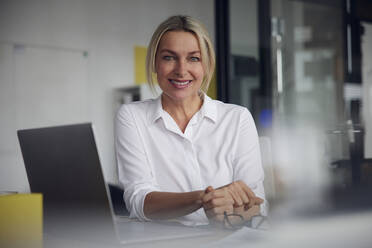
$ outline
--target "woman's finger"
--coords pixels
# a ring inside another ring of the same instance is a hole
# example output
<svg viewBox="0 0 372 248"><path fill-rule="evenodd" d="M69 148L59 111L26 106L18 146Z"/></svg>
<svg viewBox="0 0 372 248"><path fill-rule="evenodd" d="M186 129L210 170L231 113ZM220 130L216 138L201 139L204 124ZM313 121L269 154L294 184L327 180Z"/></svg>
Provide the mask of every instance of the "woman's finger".
<svg viewBox="0 0 372 248"><path fill-rule="evenodd" d="M231 205L224 205L226 206L222 206L213 208L206 210L205 209L206 214L208 217L209 219L210 217L212 218L217 215L223 215L225 211L228 214L232 214L233 212L233 206Z"/></svg>
<svg viewBox="0 0 372 248"><path fill-rule="evenodd" d="M244 205L249 203L250 201L249 197L248 196L244 190L239 186L240 187L237 187L238 194L239 194L242 200L242 204Z"/></svg>
<svg viewBox="0 0 372 248"><path fill-rule="evenodd" d="M237 206L241 206L243 203L243 201L238 193L231 187L227 187L227 189L229 193L232 197L234 201L234 205Z"/></svg>
<svg viewBox="0 0 372 248"><path fill-rule="evenodd" d="M250 199L254 199L252 198L256 197L254 193L244 182L240 181L239 180L239 184L244 192L247 194Z"/></svg>
<svg viewBox="0 0 372 248"><path fill-rule="evenodd" d="M256 196L252 190L243 182L242 183L242 188L247 195L248 195L249 199L248 206L251 207L255 205L258 205L264 202L263 201L261 198L257 197Z"/></svg>
<svg viewBox="0 0 372 248"><path fill-rule="evenodd" d="M259 205L263 203L265 201L263 199L259 197L255 197L255 201L254 205Z"/></svg>
<svg viewBox="0 0 372 248"><path fill-rule="evenodd" d="M231 198L215 198L203 204L203 208L207 210L211 209L212 208L219 207L227 205L231 205L230 206L234 204L234 200Z"/></svg>
<svg viewBox="0 0 372 248"><path fill-rule="evenodd" d="M233 183L228 184L218 188L217 190L227 190L234 200L234 204L235 206L239 206L243 205L244 201L244 199L242 199L242 195L240 191L239 193L239 185L237 185L237 182L233 182Z"/></svg>
<svg viewBox="0 0 372 248"><path fill-rule="evenodd" d="M256 197L256 202L258 202L258 204L262 204L264 201L262 198L258 197Z"/></svg>
<svg viewBox="0 0 372 248"><path fill-rule="evenodd" d="M211 192L207 193L204 195L202 200L204 203L209 201L215 198L221 198L225 197L226 194L223 191L219 190L214 190Z"/></svg>

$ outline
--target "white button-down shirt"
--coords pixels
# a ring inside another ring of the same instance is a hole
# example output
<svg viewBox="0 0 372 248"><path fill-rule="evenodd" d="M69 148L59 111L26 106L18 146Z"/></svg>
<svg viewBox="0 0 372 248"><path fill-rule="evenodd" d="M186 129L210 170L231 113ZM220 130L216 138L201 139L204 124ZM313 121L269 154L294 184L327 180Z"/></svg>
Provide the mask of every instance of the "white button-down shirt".
<svg viewBox="0 0 372 248"><path fill-rule="evenodd" d="M116 122L116 150L119 180L124 188L124 199L131 217L136 217L142 220L148 220L143 212L144 200L147 194L154 191L167 192L188 192L198 190L204 190L208 185L216 188L238 180L244 181L258 197L265 198L263 184L264 173L262 167L257 133L252 116L246 108L231 104L226 104L212 99L205 95L202 107L192 118L183 133L174 120L162 107L161 98L132 103L123 105L118 112ZM177 219L182 223L188 225L208 224L208 220L202 208L197 211ZM261 205L261 213L265 215L266 207Z"/></svg>

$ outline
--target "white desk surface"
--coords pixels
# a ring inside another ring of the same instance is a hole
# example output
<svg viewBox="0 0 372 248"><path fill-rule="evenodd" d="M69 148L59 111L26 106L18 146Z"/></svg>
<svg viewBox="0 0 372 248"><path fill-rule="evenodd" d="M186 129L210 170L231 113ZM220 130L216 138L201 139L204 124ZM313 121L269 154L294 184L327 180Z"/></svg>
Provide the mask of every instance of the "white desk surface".
<svg viewBox="0 0 372 248"><path fill-rule="evenodd" d="M213 233L208 234L200 236L189 237L181 238L175 238L160 240L139 242L135 243L125 244L109 244L105 243L88 241L78 240L74 240L48 235L44 235L44 248L52 247L53 248L96 248L100 247L115 248L119 247L138 248L151 248L161 248L168 247L185 248L189 248L204 247L233 233L232 231L219 229L215 229ZM149 223L143 223L146 227Z"/></svg>
<svg viewBox="0 0 372 248"><path fill-rule="evenodd" d="M368 248L372 247L372 237L371 233L372 227L372 211L332 216L319 216L315 218L303 219L285 220L274 223L269 231L264 231L244 228L234 232L223 230L217 230L209 235L203 236L146 242L124 245L106 244L102 243L60 239L53 237L45 237L44 242L44 247L62 248L67 247L72 248L77 247L82 248L87 247L91 248L102 247L112 248L117 247L126 247L131 248L148 247L155 248L159 247L194 248L219 248L225 247L232 248L247 247L252 244L256 248L262 248L273 247L277 248L298 247L304 248L323 247L349 247Z"/></svg>

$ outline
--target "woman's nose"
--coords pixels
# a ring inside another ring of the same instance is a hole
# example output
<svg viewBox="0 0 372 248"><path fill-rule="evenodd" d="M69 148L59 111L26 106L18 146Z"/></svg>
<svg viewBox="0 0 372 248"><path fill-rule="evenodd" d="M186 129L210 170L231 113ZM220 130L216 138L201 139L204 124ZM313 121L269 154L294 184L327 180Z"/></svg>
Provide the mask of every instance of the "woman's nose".
<svg viewBox="0 0 372 248"><path fill-rule="evenodd" d="M175 74L180 77L182 77L186 75L187 73L187 63L184 61L178 61L175 69Z"/></svg>

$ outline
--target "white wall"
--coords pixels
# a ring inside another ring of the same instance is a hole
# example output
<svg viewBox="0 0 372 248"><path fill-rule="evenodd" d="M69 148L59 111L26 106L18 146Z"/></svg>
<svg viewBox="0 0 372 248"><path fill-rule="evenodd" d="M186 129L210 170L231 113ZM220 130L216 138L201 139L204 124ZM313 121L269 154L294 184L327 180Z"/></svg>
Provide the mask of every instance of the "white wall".
<svg viewBox="0 0 372 248"><path fill-rule="evenodd" d="M3 140L9 139L9 148L0 149L0 191L9 190L24 192L29 190L28 183L15 134L16 128L20 126L27 128L27 123L18 123L16 118L20 103L15 84L17 78L14 61L16 51L14 44L21 44L26 48L56 51L62 51L66 53L79 53L88 52L85 65L86 75L82 83L87 85L85 95L80 96L86 101L87 107L84 119L90 120L95 124L99 148L106 179L115 182L116 178L113 138L113 89L120 87L133 85L134 80L133 49L135 45L147 45L155 27L168 16L176 14L187 14L201 20L205 25L214 39L214 0L155 0L133 0L129 1L107 0L2 0L0 4L0 109L0 135ZM52 63L56 62L56 57L51 56L42 63ZM30 85L35 91L44 90L41 85ZM60 114L69 116L68 112ZM80 120L78 117L70 120ZM59 124L55 120L52 124Z"/></svg>

